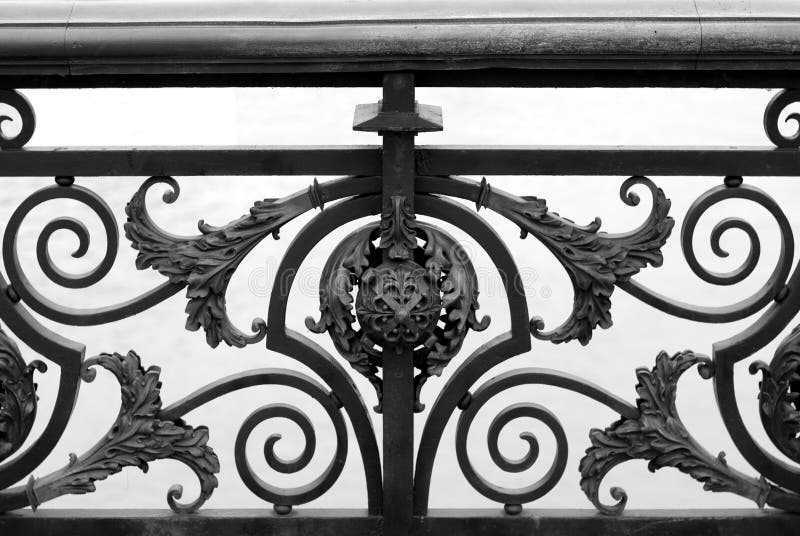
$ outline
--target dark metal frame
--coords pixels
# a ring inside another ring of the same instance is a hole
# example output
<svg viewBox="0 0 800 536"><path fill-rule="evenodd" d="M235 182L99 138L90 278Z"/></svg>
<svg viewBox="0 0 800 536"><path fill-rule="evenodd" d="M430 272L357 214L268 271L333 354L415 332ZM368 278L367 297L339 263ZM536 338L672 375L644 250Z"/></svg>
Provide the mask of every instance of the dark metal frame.
<svg viewBox="0 0 800 536"><path fill-rule="evenodd" d="M481 477L466 453L466 437L476 413L498 393L519 385L551 385L581 394L613 409L621 418L606 428L590 431L590 444L580 465L580 486L602 514L621 514L628 496L619 487L610 490L617 503L605 506L598 498L601 480L615 465L630 459L647 459L651 469L672 466L703 483L706 490L733 492L763 505L800 513L800 469L774 457L755 441L740 416L733 386L735 364L756 354L792 322L800 308L800 273L792 271L794 240L789 220L775 200L741 176L796 176L800 165L800 134L786 137L777 129L782 110L800 100L800 90L783 90L765 109L765 131L777 148L660 147L415 147L415 133L442 129L440 109L415 103L415 79L435 83L433 73L394 72L383 75L383 101L358 108L354 128L381 134L383 147L128 148L23 149L36 127L31 105L18 91L0 90L0 101L17 109L23 126L17 138L0 137L0 176L56 176L56 184L32 193L10 217L4 231L2 254L8 282L0 276L0 317L9 331L61 370L55 410L43 433L28 449L11 458L27 438L36 415L35 373L48 370L42 361L25 362L9 334L0 331L0 461L0 511L40 505L62 494L94 492L95 482L126 468L169 457L187 464L201 480L201 495L189 504L178 503L183 489L176 485L168 491L168 505L179 513L195 512L217 487L218 459L210 447L208 429L187 425L183 415L229 392L257 385L285 385L306 393L324 409L336 431L336 452L322 476L294 489L281 489L259 479L248 463L244 449L254 426L277 416L291 420L299 426L307 443L299 457L287 461L273 452L280 435L269 436L264 450L267 463L276 471L292 474L308 465L317 442L313 425L300 409L281 403L255 409L241 426L235 442L236 468L247 487L283 515L327 492L344 466L349 444L344 418L350 420L363 461L369 517L381 517L384 534L413 533L427 514L431 475L446 423L458 413L455 453L466 479L481 494L503 505L508 516L495 521L513 531L522 506L545 495L565 473L568 444L562 425L550 410L529 400L499 411L486 435L492 460L504 471L521 473L535 464L539 449L536 436L522 434L530 449L521 459L507 459L498 448L499 431L514 418L529 417L542 421L556 437L556 457L544 478L518 490L500 487ZM596 327L611 328L611 297L617 287L671 316L717 324L761 315L742 333L714 345L711 357L689 352L658 354L654 368L637 370L636 405L582 379L551 369L522 368L476 383L501 362L532 349L531 337L552 343L589 342ZM203 330L209 346L262 344L306 365L319 379L286 369L259 369L222 378L168 407L162 407L158 367L145 368L135 352L84 357L85 347L45 328L29 311L65 325L101 325L138 314L186 289L188 330ZM719 308L684 304L656 293L632 279L640 270L662 264L661 249L673 230L669 198L646 175L719 175L725 181L701 195L686 213L680 234L685 259L696 276L713 285L732 285L747 278L760 260L760 238L749 222L735 216L719 222L710 236L714 254L725 257L719 239L729 228L748 234L751 253L739 269L715 274L697 262L693 247L696 222L710 207L733 197L760 204L777 220L782 252L764 288L738 303ZM54 303L34 289L21 266L16 237L26 215L44 202L67 198L83 203L101 218L107 241L107 253L95 270L79 275L64 273L50 257L47 244L54 231L68 229L81 240L76 257L86 253L90 236L82 222L62 216L45 225L37 244L38 263L49 280L68 288L87 288L102 280L115 263L120 231L112 209L93 191L75 183L75 176L150 175L126 207L125 236L139 252L136 267L158 270L168 281L133 300L88 311ZM164 203L175 203L181 190L171 175L246 175L346 175L341 179L312 184L286 198L257 201L245 216L218 228L201 223L199 236L179 237L158 227L148 214L144 197L152 186L167 185ZM636 230L614 235L601 232L599 219L583 227L551 211L543 199L514 195L456 175L629 175L620 188L621 201L630 207L640 202L632 187L643 185L653 198L651 213ZM418 213L458 226L486 251L495 264L507 296L511 328L458 361L429 412L415 460L413 442L414 413L421 410L420 392L429 377L439 375L456 355L469 331L482 331L490 319L477 317L479 290L471 261L455 240L437 227L415 221ZM310 332L329 333L341 357L372 382L384 421L382 461L366 403L340 359L285 325L287 302L295 273L315 244L340 226L367 215L376 221L344 238L328 260L321 281L320 318L305 321ZM477 214L480 209L492 210L518 225L523 236L535 237L556 257L570 276L575 293L572 313L564 324L546 330L542 318L530 318L514 258L499 235ZM277 236L283 224L313 209L321 211L296 235L281 263L266 319L254 319L251 333L240 330L227 319L225 291L240 261L262 240ZM95 447L52 474L37 478L30 476L57 444L67 425L82 381L91 382L99 365L119 379L123 396L119 418ZM761 371L759 410L769 437L785 456L800 464L800 333L796 329L780 346L770 364L753 363L751 373ZM735 444L759 476L744 475L701 447L682 425L675 404L678 378L695 364L702 377L713 381L721 415ZM374 82L374 74L348 76L346 85ZM458 73L450 85L464 84L470 73ZM474 201L475 212L448 198ZM621 85L638 83L608 74ZM10 487L28 476L27 485Z"/></svg>

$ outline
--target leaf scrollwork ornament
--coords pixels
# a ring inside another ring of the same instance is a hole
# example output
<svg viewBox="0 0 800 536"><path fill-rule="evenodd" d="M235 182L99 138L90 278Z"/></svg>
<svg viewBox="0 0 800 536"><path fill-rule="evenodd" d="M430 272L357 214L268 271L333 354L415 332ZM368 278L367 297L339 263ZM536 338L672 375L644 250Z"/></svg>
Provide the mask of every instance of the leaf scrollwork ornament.
<svg viewBox="0 0 800 536"><path fill-rule="evenodd" d="M762 477L756 478L748 476L729 466L724 451L715 456L699 445L680 419L676 407L677 382L685 371L696 365L702 377L709 378L714 374L713 363L707 357L684 351L671 356L663 351L657 358L655 367L651 369L639 368L636 374L639 381L637 385L639 417L633 418L622 418L604 430L594 429L590 432L591 445L580 462L581 486L586 495L601 512L607 514L620 514L627 503L627 494L620 488L611 488L611 495L618 503L606 506L599 499L600 484L605 475L620 463L635 459L649 460L648 468L652 471L665 467L673 467L701 482L706 491L731 492L754 501L760 507L780 502L785 505L790 495L796 503L796 495L775 486Z"/></svg>
<svg viewBox="0 0 800 536"><path fill-rule="evenodd" d="M0 328L0 461L5 460L20 448L28 436L34 423L37 411L37 403L36 384L33 380L34 371L45 372L47 368L46 363L36 360L26 365L17 344Z"/></svg>
<svg viewBox="0 0 800 536"><path fill-rule="evenodd" d="M176 236L161 229L153 222L146 209L145 198L150 187L157 183L165 183L172 189L162 196L166 204L177 201L180 190L176 181L170 177L154 177L146 181L126 206L128 220L124 227L126 236L138 252L136 263L138 269L153 268L170 279L171 283L187 285L186 329L193 331L204 328L208 345L215 348L223 341L230 346L241 347L261 341L266 335L266 322L258 317L252 323L253 334L245 334L233 325L227 314L225 293L232 276L244 258L266 237L271 236L277 239L280 227L299 215L322 203L316 182L309 190L281 199L266 199L255 203L249 214L220 227L215 227L200 221L198 225L201 235L191 237Z"/></svg>
<svg viewBox="0 0 800 536"><path fill-rule="evenodd" d="M761 370L763 376L759 386L759 410L763 426L771 440L783 454L795 461L800 462L800 327L797 327L779 346L770 365L760 361L751 363L750 372L754 374Z"/></svg>
<svg viewBox="0 0 800 536"><path fill-rule="evenodd" d="M625 205L636 206L640 201L640 197L629 189L640 183L649 189L653 198L653 205L647 220L632 232L611 235L600 231L601 222L598 217L588 226L581 226L550 211L545 200L534 197L520 197L493 191L484 181L477 206L487 206L519 225L524 239L530 233L551 251L566 270L574 286L574 301L571 315L563 324L550 331L543 331L545 322L539 317L531 318L531 332L536 338L559 343L577 340L582 344L588 344L597 325L607 330L612 324L610 299L616 284L627 281L647 265L660 266L663 261L661 250L674 227L674 220L668 216L671 202L648 178L636 176L628 179L621 185L620 196Z"/></svg>
<svg viewBox="0 0 800 536"><path fill-rule="evenodd" d="M404 196L391 196L389 209L382 214L380 248L388 250L388 258L397 260L410 258L411 254L417 245L416 238L416 222L413 212Z"/></svg>
<svg viewBox="0 0 800 536"><path fill-rule="evenodd" d="M158 417L162 407L160 395L160 369L156 367L143 368L139 357L134 351L126 354L103 354L85 361L81 373L84 381L93 381L96 371L91 367L98 365L112 373L120 383L122 402L118 416L108 433L92 448L81 457L71 453L68 465L59 471L40 479L31 478L26 486L29 500L34 511L42 502L67 494L83 494L95 491L95 482L117 473L126 467L138 467L146 472L149 462L161 459L179 460L193 470L200 482L200 497L188 504L178 503L183 491L181 485L174 485L168 490L167 502L174 511L188 513L196 511L211 495L218 484L216 474L220 469L219 460L213 450L207 445L209 435L207 427L192 428L181 420L162 420Z"/></svg>

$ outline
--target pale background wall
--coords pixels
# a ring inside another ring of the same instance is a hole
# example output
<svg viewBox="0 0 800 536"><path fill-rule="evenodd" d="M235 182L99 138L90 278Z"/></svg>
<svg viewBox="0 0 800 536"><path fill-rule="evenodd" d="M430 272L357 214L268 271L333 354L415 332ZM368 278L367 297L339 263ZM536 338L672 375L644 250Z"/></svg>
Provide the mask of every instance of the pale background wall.
<svg viewBox="0 0 800 536"><path fill-rule="evenodd" d="M351 132L353 106L380 98L377 89L207 89L26 91L37 112L38 128L30 145L378 144L377 135ZM420 144L660 144L765 145L761 118L771 93L759 90L656 90L423 89L418 90L418 101L444 106L445 132L418 136ZM756 318L716 327L671 318L617 290L613 297L614 328L597 332L589 347L534 341L533 350L500 367L546 366L580 375L633 402L636 366L652 366L658 350L711 352L711 343L741 331ZM261 343L243 350L206 347L204 333L183 330L185 300L182 293L138 317L96 328L63 327L44 321L71 338L88 343L87 354L137 349L146 365L161 365L165 405L224 374L264 366L298 367L290 359L265 351ZM732 231L722 239L732 256L725 260L714 258L708 246L709 231L723 216L744 215L761 231L763 256L757 271L734 288L709 287L692 274L681 255L678 236L682 218L693 199L722 178L654 178L673 201L672 214L678 222L660 269L645 269L637 279L670 296L703 305L731 304L762 286L777 257L777 225L760 207L732 201L716 208L700 222L697 248L702 262L721 271L736 267L748 253L744 233ZM296 401L316 419L320 441L314 463L298 476L274 475L259 456L264 437L277 429L285 435L278 452L291 457L300 451L301 434L289 423L276 421L260 426L249 444L250 458L265 479L286 484L310 481L328 462L333 447L330 424L311 402L283 388L261 387L230 395L188 414L187 423L209 425L212 445L223 462L219 488L205 507L267 507L240 483L233 461L233 442L240 423L256 407L274 401ZM567 471L558 486L535 507L591 507L578 486L578 462L588 444L588 429L606 426L617 418L611 411L574 393L539 387L516 389L489 406L475 424L470 443L473 458L486 476L499 483L523 485L544 474L554 442L542 425L524 420L512 423L502 435L506 455L519 456L526 445L516 437L523 429L541 433L542 456L531 472L504 476L490 461L483 436L493 413L512 401L531 400L548 406L560 417L568 433L571 447ZM149 204L159 225L178 234L194 234L199 218L220 226L246 212L255 199L281 196L306 187L313 177L259 177L255 178L181 178L182 193L178 203L166 207L155 194ZM623 178L490 177L492 185L520 194L545 197L552 209L583 224L601 215L605 231L620 232L635 228L650 210L645 191L641 207L623 206L617 192ZM635 461L619 467L606 478L605 489L620 484L630 493L629 508L750 507L748 502L732 495L704 493L700 484L671 468L648 474L645 462ZM517 229L501 218L482 212L507 240L523 273L531 313L543 316L548 326L556 326L571 310L572 292L568 277L554 258L531 238L520 242ZM131 467L99 484L95 495L59 498L43 507L164 507L167 488L178 481L186 487L185 499L194 498L197 488L193 474L179 463L159 460L146 476ZM295 233L312 216L308 215L282 229L282 241L265 240L239 268L228 291L229 314L245 330L254 316L264 316L278 260ZM115 380L101 370L95 383L84 385L69 428L51 457L35 473L38 478L64 465L69 452L85 452L107 429L118 411L119 393ZM135 251L123 240L113 272L91 290L71 291L57 288L40 273L33 255L26 255L26 267L36 285L54 299L76 306L103 306L130 298L164 280L157 272L134 270ZM731 465L754 474L735 449L717 413L711 383L690 372L681 382L678 404L688 428L711 452L726 451ZM60 232L50 251L63 269L77 273L95 265L105 248L99 221L76 203L54 202L28 217L20 244L31 252L40 229L53 216L83 217L97 240L84 260L69 257L78 241L66 231ZM473 490L460 473L453 451L454 418L440 449L431 492L433 507L497 507ZM480 311L494 318L488 332L468 336L463 352L445 372L446 377L472 349L508 327L503 293L487 256L457 229L443 226L463 240L478 269L482 288ZM319 243L296 283L289 312L291 327L302 331L305 315L316 314L318 277L327 254L356 223ZM335 488L310 506L360 508L367 504L358 449L352 444L347 465ZM124 223L124 206L144 177L116 179L78 178L78 182L101 193ZM757 419L757 379L746 374L747 360L738 367L738 396L751 432L774 453ZM0 195L0 221L4 221L23 198L53 179L3 179ZM799 190L796 181L764 178L752 180L780 200L796 228L800 224L792 207ZM32 437L41 433L53 405L57 376L54 372L39 376L40 412ZM426 386L423 400L430 405L445 378L431 379ZM375 396L365 380L354 376L370 407ZM756 357L769 360L778 341ZM326 335L314 339L333 351ZM426 414L416 416L418 435ZM374 427L380 433L381 419L373 414ZM22 347L27 361L37 357Z"/></svg>

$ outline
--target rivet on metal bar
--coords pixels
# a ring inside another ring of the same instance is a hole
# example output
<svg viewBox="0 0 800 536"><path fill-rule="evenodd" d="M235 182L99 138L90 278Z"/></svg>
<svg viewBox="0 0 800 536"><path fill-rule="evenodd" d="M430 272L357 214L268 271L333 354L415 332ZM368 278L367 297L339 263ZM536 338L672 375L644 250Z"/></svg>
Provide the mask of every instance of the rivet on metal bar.
<svg viewBox="0 0 800 536"><path fill-rule="evenodd" d="M290 505L281 505L275 504L273 507L274 511L279 515L286 515L290 514L292 510L292 506Z"/></svg>
<svg viewBox="0 0 800 536"><path fill-rule="evenodd" d="M11 301L15 303L19 303L21 301L21 297L20 296L11 284L6 289L6 293L8 297Z"/></svg>
<svg viewBox="0 0 800 536"><path fill-rule="evenodd" d="M775 302L780 303L784 301L788 296L790 292L790 287L788 286L784 286L778 293L775 298Z"/></svg>
<svg viewBox="0 0 800 536"><path fill-rule="evenodd" d="M743 176L726 176L724 180L725 185L730 188L737 188L743 184Z"/></svg>

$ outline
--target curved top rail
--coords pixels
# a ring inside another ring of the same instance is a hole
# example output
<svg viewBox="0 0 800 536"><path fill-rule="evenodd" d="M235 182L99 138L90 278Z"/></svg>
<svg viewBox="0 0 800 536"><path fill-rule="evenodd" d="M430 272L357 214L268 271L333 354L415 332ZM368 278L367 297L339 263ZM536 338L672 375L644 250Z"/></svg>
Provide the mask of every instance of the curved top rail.
<svg viewBox="0 0 800 536"><path fill-rule="evenodd" d="M401 1L337 0L147 0L0 0L0 85L28 85L43 77L69 79L72 85L102 85L102 78L124 76L135 84L148 77L268 76L284 75L291 86L289 75L338 75L339 85L372 84L370 74L397 69L441 74L421 81L430 85L444 80L442 73L461 74L460 80L468 80L465 70L554 70L567 80L570 72L592 70L628 72L748 72L768 70L785 74L800 71L800 4L795 0L759 0L747 3L716 0L650 0L641 3L624 0L405 0ZM629 85L673 85L646 77ZM593 85L613 85L602 77L591 80ZM508 85L484 80L480 85Z"/></svg>

